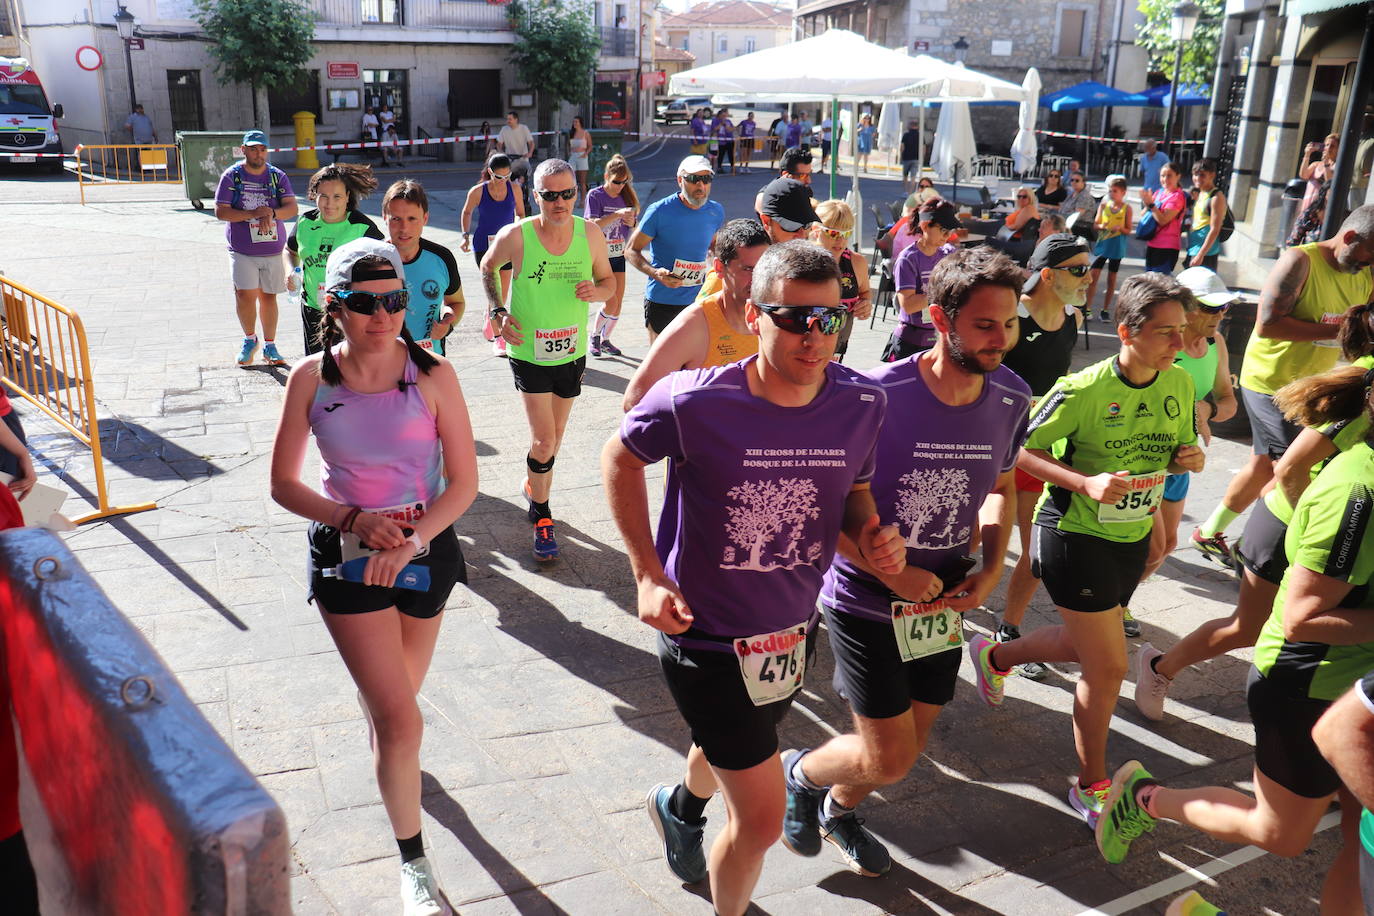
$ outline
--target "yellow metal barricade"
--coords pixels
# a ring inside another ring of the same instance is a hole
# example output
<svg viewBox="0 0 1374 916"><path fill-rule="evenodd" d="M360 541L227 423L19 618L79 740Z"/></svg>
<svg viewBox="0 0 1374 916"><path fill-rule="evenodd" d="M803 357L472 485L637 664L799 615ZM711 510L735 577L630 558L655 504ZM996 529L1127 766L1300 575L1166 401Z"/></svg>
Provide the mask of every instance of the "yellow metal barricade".
<svg viewBox="0 0 1374 916"><path fill-rule="evenodd" d="M78 524L107 517L155 509L156 502L111 507L106 483L87 340L82 321L75 312L0 275L0 381L16 395L39 409L92 450L98 511L75 519Z"/></svg>
<svg viewBox="0 0 1374 916"><path fill-rule="evenodd" d="M75 152L81 201L85 205L87 186L111 184L182 184L181 166L176 144L146 144L142 145L78 145Z"/></svg>

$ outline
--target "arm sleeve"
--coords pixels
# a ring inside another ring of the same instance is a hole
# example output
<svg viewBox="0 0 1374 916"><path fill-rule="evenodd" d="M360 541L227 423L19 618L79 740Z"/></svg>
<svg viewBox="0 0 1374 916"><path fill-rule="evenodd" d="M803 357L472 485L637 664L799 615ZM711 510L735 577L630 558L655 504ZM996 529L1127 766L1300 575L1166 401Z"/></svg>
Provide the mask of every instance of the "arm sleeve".
<svg viewBox="0 0 1374 916"><path fill-rule="evenodd" d="M232 191L233 183L230 177L230 170L226 170L221 176L216 190L215 199L216 204L233 204L233 195Z"/></svg>
<svg viewBox="0 0 1374 916"><path fill-rule="evenodd" d="M1029 407L1031 402L1029 397L1025 397L1022 402L1025 408L1022 412L1008 443L1008 449L1001 469L1003 473L1012 470L1015 466L1020 450L1026 442L1030 420Z"/></svg>
<svg viewBox="0 0 1374 916"><path fill-rule="evenodd" d="M449 283L445 290L445 296L451 295L461 290L461 281L456 260L451 250L446 246L436 246L437 252L443 260L449 276Z"/></svg>
<svg viewBox="0 0 1374 916"><path fill-rule="evenodd" d="M876 469L876 449L887 405L886 391L881 391L881 397L875 402L874 413L873 434L870 446L859 468L855 479L855 483L865 483L871 481Z"/></svg>
<svg viewBox="0 0 1374 916"><path fill-rule="evenodd" d="M286 248L293 253L298 252L298 244L297 235L300 225L300 218L292 223L292 227L285 244Z"/></svg>
<svg viewBox="0 0 1374 916"><path fill-rule="evenodd" d="M1035 412L1029 419L1024 447L1048 451L1054 443L1066 438L1076 431L1076 400L1065 380L1061 378L1039 404Z"/></svg>
<svg viewBox="0 0 1374 916"><path fill-rule="evenodd" d="M658 201L650 205L643 218L639 223L638 228L640 232L651 240L657 237L658 233L657 226L659 214L661 207L662 201Z"/></svg>
<svg viewBox="0 0 1374 916"><path fill-rule="evenodd" d="M349 213L350 222L357 225L363 225L366 227L362 237L385 241L385 237L370 218L365 214L360 211L354 210Z"/></svg>
<svg viewBox="0 0 1374 916"><path fill-rule="evenodd" d="M680 460L685 457L675 413L673 398L674 373L670 373L654 385L634 408L627 413L621 424L621 442L643 462L653 464L665 458Z"/></svg>
<svg viewBox="0 0 1374 916"><path fill-rule="evenodd" d="M916 266L915 259L910 253L916 250L914 244L904 250L895 263L893 273L894 285L897 290L910 289L921 291L919 272Z"/></svg>
<svg viewBox="0 0 1374 916"><path fill-rule="evenodd" d="M1290 561L1322 575L1350 583L1354 586L1368 584L1374 571L1374 532L1370 531L1371 506L1374 502L1374 491L1364 483L1344 479L1323 483L1320 475L1304 494L1293 516L1290 529L1299 531L1299 544Z"/></svg>
<svg viewBox="0 0 1374 916"><path fill-rule="evenodd" d="M285 199L295 197L295 194L288 175L284 170L277 169L278 175L278 192L279 190L278 203L279 206Z"/></svg>
<svg viewBox="0 0 1374 916"><path fill-rule="evenodd" d="M604 200L599 188L594 188L587 195L584 207L584 219L593 220L600 218L604 213Z"/></svg>

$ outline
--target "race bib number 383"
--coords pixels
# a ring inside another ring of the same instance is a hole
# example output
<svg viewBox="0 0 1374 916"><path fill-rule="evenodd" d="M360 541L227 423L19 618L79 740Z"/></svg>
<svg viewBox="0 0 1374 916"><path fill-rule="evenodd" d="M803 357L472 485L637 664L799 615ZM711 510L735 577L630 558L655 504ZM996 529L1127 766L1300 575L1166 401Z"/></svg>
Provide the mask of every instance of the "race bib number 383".
<svg viewBox="0 0 1374 916"><path fill-rule="evenodd" d="M1130 488L1126 495L1116 503L1100 503L1098 509L1098 521L1106 524L1136 522L1152 516L1157 510L1162 499L1163 490L1168 476L1164 471L1127 476Z"/></svg>
<svg viewBox="0 0 1374 916"><path fill-rule="evenodd" d="M928 603L897 601L891 603L892 621L900 658L904 663L950 649L957 649L963 645L962 630L962 614L949 607L944 600Z"/></svg>
<svg viewBox="0 0 1374 916"><path fill-rule="evenodd" d="M563 361L578 356L577 347L579 336L579 326L574 326L556 329L536 329L534 333L534 361L539 362Z"/></svg>
<svg viewBox="0 0 1374 916"><path fill-rule="evenodd" d="M785 699L801 687L805 674L806 626L802 625L771 633L736 639L733 644L744 684L754 705L763 706Z"/></svg>

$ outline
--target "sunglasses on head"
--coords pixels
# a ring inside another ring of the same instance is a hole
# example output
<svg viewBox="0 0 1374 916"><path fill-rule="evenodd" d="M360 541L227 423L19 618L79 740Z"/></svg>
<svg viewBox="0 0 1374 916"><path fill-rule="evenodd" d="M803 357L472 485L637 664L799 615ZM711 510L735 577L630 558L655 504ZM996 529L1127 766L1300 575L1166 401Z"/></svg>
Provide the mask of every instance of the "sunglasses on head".
<svg viewBox="0 0 1374 916"><path fill-rule="evenodd" d="M1208 314L1218 314L1226 312L1230 307L1232 303L1228 302L1220 305L1212 305L1198 301L1198 305L1200 310Z"/></svg>
<svg viewBox="0 0 1374 916"><path fill-rule="evenodd" d="M566 200L573 200L578 194L576 187L560 191L548 190L537 190L536 193L541 199L547 202L551 202L559 199Z"/></svg>
<svg viewBox="0 0 1374 916"><path fill-rule="evenodd" d="M333 301L344 305L349 311L366 316L372 316L379 306L388 314L394 314L404 311L408 303L409 294L407 290L401 289L379 294L348 289L330 291Z"/></svg>
<svg viewBox="0 0 1374 916"><path fill-rule="evenodd" d="M843 327L846 311L842 308L830 308L815 306L793 306L757 303L756 307L768 316L779 329L796 334L804 334L813 328L826 335L836 334Z"/></svg>
<svg viewBox="0 0 1374 916"><path fill-rule="evenodd" d="M817 224L812 225L823 236L832 240L847 239L851 237L852 233L852 229L836 229Z"/></svg>
<svg viewBox="0 0 1374 916"><path fill-rule="evenodd" d="M713 182L713 173L700 174L702 175L692 174L685 174L681 176L684 181L690 184L709 184Z"/></svg>
<svg viewBox="0 0 1374 916"><path fill-rule="evenodd" d="M1052 269L1064 271L1077 278L1087 275L1090 270L1090 265L1078 265L1066 267L1055 267Z"/></svg>

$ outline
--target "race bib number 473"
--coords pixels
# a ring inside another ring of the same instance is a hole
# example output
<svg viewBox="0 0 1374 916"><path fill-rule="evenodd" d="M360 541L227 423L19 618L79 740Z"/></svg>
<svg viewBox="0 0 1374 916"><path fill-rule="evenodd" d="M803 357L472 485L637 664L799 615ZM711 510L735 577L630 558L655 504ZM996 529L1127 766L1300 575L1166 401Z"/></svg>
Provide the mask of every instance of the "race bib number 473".
<svg viewBox="0 0 1374 916"><path fill-rule="evenodd" d="M805 676L806 626L802 625L771 633L734 640L733 646L740 668L742 678L754 706L763 706L785 699L801 687Z"/></svg>
<svg viewBox="0 0 1374 916"><path fill-rule="evenodd" d="M892 621L900 658L904 663L950 649L957 649L963 645L962 630L962 614L948 606L943 599L928 603L897 601L891 603Z"/></svg>
<svg viewBox="0 0 1374 916"><path fill-rule="evenodd" d="M1134 522L1143 520L1153 515L1158 509L1168 475L1162 471L1143 474L1133 475L1126 478L1130 485L1130 489L1122 499L1112 504L1100 503L1098 509L1098 520L1105 524Z"/></svg>

